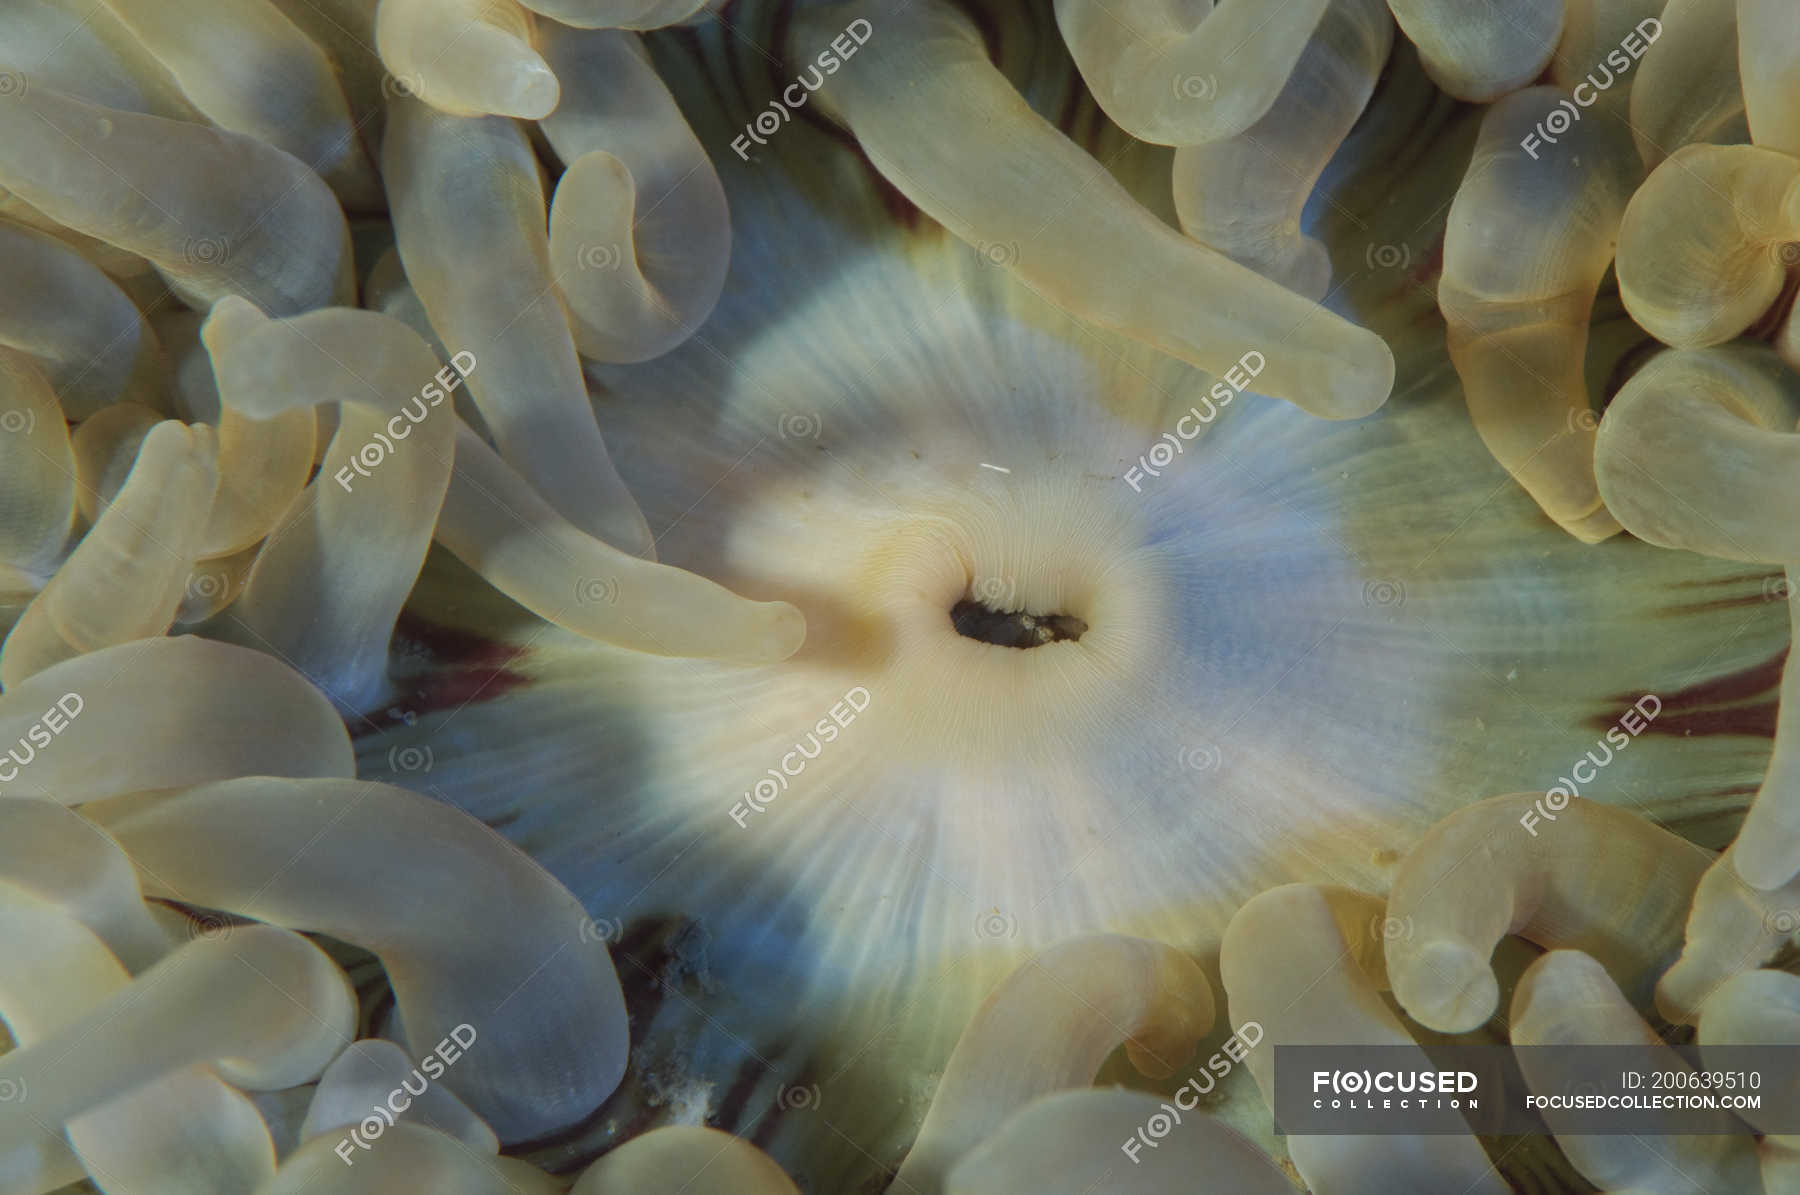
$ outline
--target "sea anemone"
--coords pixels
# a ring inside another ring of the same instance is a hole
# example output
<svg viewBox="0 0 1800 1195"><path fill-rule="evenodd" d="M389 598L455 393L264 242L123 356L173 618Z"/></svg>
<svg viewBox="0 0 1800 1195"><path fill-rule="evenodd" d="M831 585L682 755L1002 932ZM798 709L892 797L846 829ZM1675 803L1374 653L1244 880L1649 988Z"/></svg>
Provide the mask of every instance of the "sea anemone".
<svg viewBox="0 0 1800 1195"><path fill-rule="evenodd" d="M1379 1045L1423 1066L1445 1045L1632 1046L1800 1044L1800 981L1780 969L1800 918L1800 670L1785 670L1799 330L1789 316L1800 227L1800 56L1790 15L1770 0L1313 0L1282 5L560 0L18 0L0 28L0 561L10 625L0 658L0 939L18 960L1 985L0 1194L85 1182L105 1192L852 1192L1582 1190L1786 1190L1800 1139L1778 1115L1650 1136L1276 1133L1277 1047ZM1525 1084L1555 1085L1520 1049Z"/></svg>

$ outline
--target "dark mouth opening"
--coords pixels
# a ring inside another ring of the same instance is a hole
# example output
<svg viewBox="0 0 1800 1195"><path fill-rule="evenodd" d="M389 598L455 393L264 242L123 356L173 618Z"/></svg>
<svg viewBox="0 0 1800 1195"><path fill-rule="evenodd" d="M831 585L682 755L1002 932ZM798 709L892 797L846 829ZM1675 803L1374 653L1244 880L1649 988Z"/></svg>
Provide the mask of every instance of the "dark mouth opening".
<svg viewBox="0 0 1800 1195"><path fill-rule="evenodd" d="M1088 630L1088 624L1078 617L1064 614L1035 615L1023 612L996 611L973 598L964 598L955 604L950 611L951 621L958 634L982 642L1005 647L1030 648L1060 641L1075 641Z"/></svg>

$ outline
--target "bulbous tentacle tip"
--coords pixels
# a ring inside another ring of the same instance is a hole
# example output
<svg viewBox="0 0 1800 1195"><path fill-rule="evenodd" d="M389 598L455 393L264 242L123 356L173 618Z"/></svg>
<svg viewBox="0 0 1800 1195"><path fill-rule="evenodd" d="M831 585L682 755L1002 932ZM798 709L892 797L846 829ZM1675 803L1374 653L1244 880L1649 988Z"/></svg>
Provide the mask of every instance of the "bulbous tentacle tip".
<svg viewBox="0 0 1800 1195"><path fill-rule="evenodd" d="M1308 407L1310 413L1334 420L1353 420L1371 415L1383 407L1392 393L1397 369L1393 351L1383 338L1372 332L1358 329L1363 334L1350 340L1342 374L1328 389L1326 400L1316 408Z"/></svg>
<svg viewBox="0 0 1800 1195"><path fill-rule="evenodd" d="M1800 828L1765 826L1761 835L1741 835L1731 852L1735 872L1744 883L1755 889L1771 892L1784 888L1800 874Z"/></svg>
<svg viewBox="0 0 1800 1195"><path fill-rule="evenodd" d="M1440 1032L1458 1033L1472 1031L1487 1021L1498 1008L1499 986L1486 957L1462 941L1438 940L1422 943L1401 962L1389 961L1390 975L1396 996L1412 1018Z"/></svg>
<svg viewBox="0 0 1800 1195"><path fill-rule="evenodd" d="M560 101L560 86L555 74L540 60L523 59L515 63L510 72L497 82L495 99L502 106L501 113L522 119L541 120L553 113Z"/></svg>
<svg viewBox="0 0 1800 1195"><path fill-rule="evenodd" d="M534 120L544 118L556 108L560 93L554 73L532 47L533 18L513 0L383 0L376 13L376 46L400 93L413 94L440 111L457 116L495 115Z"/></svg>
<svg viewBox="0 0 1800 1195"><path fill-rule="evenodd" d="M1488 103L1530 83L1550 62L1563 27L1565 0L1534 0L1506 5L1465 5L1452 0L1388 0L1398 24L1418 48L1425 70L1441 89L1460 100Z"/></svg>
<svg viewBox="0 0 1800 1195"><path fill-rule="evenodd" d="M1800 931L1800 879L1767 889L1749 886L1739 874L1735 857L1743 844L1743 834L1740 839L1714 862L1699 882L1686 923L1686 940L1679 957L1658 981L1655 991L1656 1009L1673 1024L1694 1024L1703 1005L1735 977L1764 965Z"/></svg>
<svg viewBox="0 0 1800 1195"><path fill-rule="evenodd" d="M766 628L757 639L758 650L751 662L772 663L787 659L800 650L806 640L807 626L805 616L797 607L785 602L761 603L758 613L766 619Z"/></svg>

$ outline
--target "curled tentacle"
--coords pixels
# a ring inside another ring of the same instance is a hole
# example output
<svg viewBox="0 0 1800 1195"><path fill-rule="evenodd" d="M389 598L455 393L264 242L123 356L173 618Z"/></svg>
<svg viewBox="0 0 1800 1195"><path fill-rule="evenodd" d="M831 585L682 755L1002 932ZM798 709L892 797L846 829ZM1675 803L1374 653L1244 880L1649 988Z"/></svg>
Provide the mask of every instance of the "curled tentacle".
<svg viewBox="0 0 1800 1195"><path fill-rule="evenodd" d="M1245 1062L1271 1110L1274 1106L1274 1046L1306 1043L1413 1046L1420 1066L1430 1066L1424 1054L1383 1001L1361 958L1379 958L1380 898L1349 889L1290 884L1267 890L1243 905L1232 918L1221 945L1220 964L1234 1027L1260 1026L1265 1044L1247 1053ZM1507 1189L1472 1135L1398 1135L1390 1136L1296 1136L1289 1138L1289 1152L1302 1177L1316 1190L1362 1195L1439 1186L1478 1195L1497 1195Z"/></svg>
<svg viewBox="0 0 1800 1195"><path fill-rule="evenodd" d="M292 156L252 138L226 130L102 107L45 87L30 87L0 105L0 184L60 224L149 258L182 298L201 307L229 294L240 294L280 316L351 298L349 235L343 212L325 182Z"/></svg>
<svg viewBox="0 0 1800 1195"><path fill-rule="evenodd" d="M83 518L92 524L117 495L129 476L143 442L151 430L165 421L165 416L138 403L116 403L80 423L70 436L74 462L78 506Z"/></svg>
<svg viewBox="0 0 1800 1195"><path fill-rule="evenodd" d="M1261 119L1234 137L1176 149L1173 168L1174 203L1185 233L1309 299L1322 299L1330 286L1331 264L1325 244L1300 232L1301 213L1326 165L1364 108L1391 50L1394 26L1383 0L1336 0L1329 4L1279 96Z"/></svg>
<svg viewBox="0 0 1800 1195"><path fill-rule="evenodd" d="M1707 1001L1734 977L1766 964L1800 932L1800 877L1772 889L1754 888L1740 876L1741 866L1733 858L1747 844L1741 835L1739 841L1721 855L1705 874L1696 890L1686 925L1686 942L1678 959L1659 980L1656 990L1657 1010L1672 1023L1695 1023Z"/></svg>
<svg viewBox="0 0 1800 1195"><path fill-rule="evenodd" d="M148 790L183 787L239 775L314 777L353 775L354 760L345 726L324 696L284 663L260 652L185 636L137 641L107 648L53 665L0 695L0 743L12 745L0 763L0 781L7 796L40 796L69 805Z"/></svg>
<svg viewBox="0 0 1800 1195"><path fill-rule="evenodd" d="M292 154L326 180L347 208L369 210L381 207L379 181L353 125L349 107L326 53L269 0L105 0L145 49L167 68L193 105L216 125L239 132Z"/></svg>
<svg viewBox="0 0 1800 1195"><path fill-rule="evenodd" d="M313 1080L351 1037L355 1018L355 999L343 972L315 946L299 935L269 926L241 926L185 944L74 1019L27 1046L0 1056L0 1075L29 1097L0 1110L0 1152L30 1139L41 1124L56 1124L92 1109L142 1083L198 1063L208 1063L235 1086L261 1090L290 1087Z"/></svg>
<svg viewBox="0 0 1800 1195"><path fill-rule="evenodd" d="M582 530L634 555L653 556L655 547L647 524L608 456L591 405L570 329L555 295L538 166L523 132L502 118L468 120L444 115L415 100L393 102L383 152L397 243L407 276L446 347L475 355L480 364L469 391L502 454L562 515Z"/></svg>
<svg viewBox="0 0 1800 1195"><path fill-rule="evenodd" d="M494 1132L446 1087L422 1073L401 1047L390 1041L374 1039L353 1042L321 1074L299 1131L301 1141L358 1124L373 1106L404 1102L394 1116L409 1123L415 1123L460 1141L472 1154L497 1155L499 1146Z"/></svg>
<svg viewBox="0 0 1800 1195"><path fill-rule="evenodd" d="M1089 1086L1105 1057L1121 1044L1138 1069L1154 1077L1170 1074L1185 1061L1214 1020L1214 999L1205 977L1190 957L1159 943L1113 935L1094 935L1060 943L1024 964L991 993L960 1036L913 1147L889 1189L892 1195L940 1193L953 1166L1034 1097L1065 1088Z"/></svg>
<svg viewBox="0 0 1800 1195"><path fill-rule="evenodd" d="M200 553L203 560L233 555L260 543L280 522L284 513L306 485L313 469L317 420L314 411L300 406L260 419L244 413L226 397L218 424L218 487L208 519Z"/></svg>
<svg viewBox="0 0 1800 1195"><path fill-rule="evenodd" d="M523 1161L475 1153L464 1143L431 1129L402 1121L390 1126L378 1117L372 1122L381 1128L365 1137L329 1134L310 1139L284 1161L274 1178L258 1190L257 1195L316 1195L325 1190L337 1195L408 1195L429 1191L433 1195L560 1195L564 1185Z"/></svg>
<svg viewBox="0 0 1800 1195"><path fill-rule="evenodd" d="M1227 0L1203 13L1197 25L1183 6L1169 3L1106 5L1056 0L1057 23L1077 65L1100 107L1127 132L1145 141L1178 146L1203 144L1238 136L1267 113L1294 72L1329 0L1300 0L1272 9L1249 0Z"/></svg>
<svg viewBox="0 0 1800 1195"><path fill-rule="evenodd" d="M823 43L853 20L882 20L882 33L858 54L856 70L842 70L825 81L823 95L855 135L879 171L915 204L1044 298L1069 312L1212 372L1227 373L1251 349L1267 358L1258 388L1325 418L1358 418L1384 403L1393 384L1394 357L1379 337L1169 229L1138 203L1099 163L1035 114L995 66L968 20L934 0L889 13L855 5L807 12L798 22L803 39ZM1228 306L1209 302L1208 297L1231 293ZM955 140L940 135L946 127L963 131Z"/></svg>
<svg viewBox="0 0 1800 1195"><path fill-rule="evenodd" d="M1603 499L1625 527L1646 542L1728 559L1774 563L1800 560L1800 535L1784 513L1789 499L1800 499L1800 438L1792 434L1800 414L1800 393L1774 354L1759 346L1744 345L1660 354L1633 376L1610 404L1596 440L1595 470Z"/></svg>
<svg viewBox="0 0 1800 1195"><path fill-rule="evenodd" d="M1545 145L1533 131L1569 102L1559 90L1545 87L1514 93L1487 110L1474 154L1450 212L1438 300L1448 325L1449 348L1476 427L1493 456L1565 531L1590 544L1617 534L1621 526L1604 507L1594 476L1595 426L1583 370L1594 297L1611 263L1622 215L1641 170L1628 136L1615 123L1597 118L1576 124L1553 145Z"/></svg>
<svg viewBox="0 0 1800 1195"><path fill-rule="evenodd" d="M359 944L383 958L414 1058L436 1052L447 1068L442 1081L490 1124L503 1142L549 1133L591 1113L620 1082L628 1043L622 995L604 944L579 940L585 914L573 896L531 860L488 828L452 807L394 786L349 780L299 781L251 777L194 788L102 819L139 866L150 893L321 933Z"/></svg>
<svg viewBox="0 0 1800 1195"><path fill-rule="evenodd" d="M234 632L247 644L273 651L305 673L342 707L361 708L378 698L386 683L387 643L424 559L450 477L456 432L444 387L461 380L456 370L439 364L423 341L404 324L375 312L330 308L285 320L269 320L239 299L217 304L203 332L225 402L251 418L311 417L313 406L338 402L340 422L315 479L281 510L235 608ZM274 447L290 469L285 485L303 476L311 442L299 429L274 428L267 433L288 438Z"/></svg>
<svg viewBox="0 0 1800 1195"><path fill-rule="evenodd" d="M1731 1135L1734 1124L1729 1113L1715 1112L1710 1117L1715 1134L1597 1135L1557 1133L1557 1144L1580 1172L1604 1191L1649 1195L1694 1195L1713 1190L1756 1191L1759 1168L1754 1142L1746 1134ZM1512 1000L1510 1038L1514 1046L1555 1047L1598 1045L1641 1045L1654 1047L1657 1071L1691 1072L1692 1068L1662 1041L1625 998L1600 963L1577 950L1554 950L1539 958L1522 974ZM1520 1056L1524 1077L1537 1095L1563 1095L1529 1050ZM1556 1112L1548 1113L1551 1128L1556 1128ZM1558 1079L1567 1075L1556 1067Z"/></svg>
<svg viewBox="0 0 1800 1195"><path fill-rule="evenodd" d="M656 654L767 662L785 659L799 649L805 635L804 616L787 602L757 602L742 598L698 575L630 555L582 532L561 517L466 426L460 426L455 470L435 534L440 543L501 591L548 621L589 638Z"/></svg>
<svg viewBox="0 0 1800 1195"><path fill-rule="evenodd" d="M532 47L533 22L529 13L512 0L380 0L376 21L376 45L393 81L392 93L415 97L444 113L459 116L499 115L538 120L557 107L560 89L555 74Z"/></svg>
<svg viewBox="0 0 1800 1195"><path fill-rule="evenodd" d="M217 483L217 439L210 428L165 420L146 434L125 484L78 545L12 627L0 649L0 683L9 689L49 666L92 651L161 635L169 629L185 593L189 574L198 555Z"/></svg>
<svg viewBox="0 0 1800 1195"><path fill-rule="evenodd" d="M1700 1007L1696 1036L1704 1062L1708 1046L1747 1047L1800 1045L1800 978L1786 972L1760 969L1738 973L1717 987ZM1745 1108L1738 1115L1767 1134L1771 1121L1764 1109L1792 1108L1800 1098L1800 1078L1786 1072L1779 1077L1785 1081L1770 1087L1760 1108ZM1776 1134L1764 1140L1786 1151L1800 1147L1800 1134Z"/></svg>
<svg viewBox="0 0 1800 1195"><path fill-rule="evenodd" d="M688 338L712 312L724 284L731 246L730 215L717 173L633 34L547 30L540 47L564 85L564 100L542 126L546 138L567 165L550 204L549 241L551 266L567 306L576 345L583 355L607 362L637 362L659 356Z"/></svg>
<svg viewBox="0 0 1800 1195"><path fill-rule="evenodd" d="M87 819L57 803L45 800L10 796L0 802L0 879L62 909L92 932L130 973L141 972L169 950L169 937L148 912L131 861L111 837Z"/></svg>
<svg viewBox="0 0 1800 1195"><path fill-rule="evenodd" d="M25 75L25 86L45 85L107 107L204 124L205 119L184 96L175 80L123 21L104 3L88 5L62 0L15 0L0 7L0 56L11 72Z"/></svg>
<svg viewBox="0 0 1800 1195"><path fill-rule="evenodd" d="M137 1084L61 1125L49 1118L26 1126L27 1138L0 1149L0 1185L10 1192L46 1191L92 1174L110 1191L180 1192L184 1195L232 1195L253 1189L275 1170L269 1132L251 1101L204 1064L192 1064ZM130 976L99 938L70 911L27 895L12 883L16 859L0 860L0 947L8 961L6 975L0 975L0 1018L21 1049L51 1039L130 987ZM6 1091L28 1122L39 1113L31 1087L7 1086ZM1 810L32 802L5 801Z"/></svg>
<svg viewBox="0 0 1800 1195"><path fill-rule="evenodd" d="M1683 918L1711 857L1708 852L1629 811L1575 797L1549 821L1532 815L1545 794L1524 793L1491 798L1467 807L1438 822L1402 862L1388 898L1387 911L1412 931L1386 942L1386 963L1396 999L1412 1018L1441 1032L1464 1032L1482 1025L1498 1008L1499 984L1488 959L1503 935L1515 934L1546 947L1580 949L1598 959L1640 1004L1647 1003L1651 984L1680 948Z"/></svg>
<svg viewBox="0 0 1800 1195"><path fill-rule="evenodd" d="M130 298L98 267L63 242L35 230L0 223L0 258L7 262L8 286L0 291L0 343L34 357L70 419L83 420L117 402L139 402L158 409L166 407L167 368L158 339Z"/></svg>
<svg viewBox="0 0 1800 1195"><path fill-rule="evenodd" d="M1676 348L1695 348L1720 344L1744 332L1767 311L1781 292L1793 255L1789 243L1800 239L1800 162L1785 154L1757 147L1696 145L1683 148L1656 169L1632 197L1619 230L1618 275L1621 298L1634 319L1649 332Z"/></svg>

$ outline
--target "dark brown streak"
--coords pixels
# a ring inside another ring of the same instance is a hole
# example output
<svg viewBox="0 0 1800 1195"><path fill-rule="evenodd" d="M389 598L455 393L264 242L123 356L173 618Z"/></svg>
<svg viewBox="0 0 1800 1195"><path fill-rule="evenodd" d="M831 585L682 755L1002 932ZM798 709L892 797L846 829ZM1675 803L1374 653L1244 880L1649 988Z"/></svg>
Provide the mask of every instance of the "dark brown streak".
<svg viewBox="0 0 1800 1195"><path fill-rule="evenodd" d="M407 675L403 665L395 684L403 691L410 689L410 696L383 709L366 712L352 737L361 738L412 722L419 715L462 707L476 700L490 701L527 684L530 678L512 668L522 654L518 648L488 640L475 634L438 625L404 611L396 626L394 648L403 661L409 655L425 655L433 666L414 675Z"/></svg>
<svg viewBox="0 0 1800 1195"><path fill-rule="evenodd" d="M1720 735L1748 735L1772 738L1775 731L1780 681L1788 652L1785 646L1767 661L1661 696L1663 707L1641 733L1681 737ZM1588 719L1586 725L1601 732L1615 725L1631 704L1644 695L1636 691L1611 697L1617 708L1613 712Z"/></svg>

